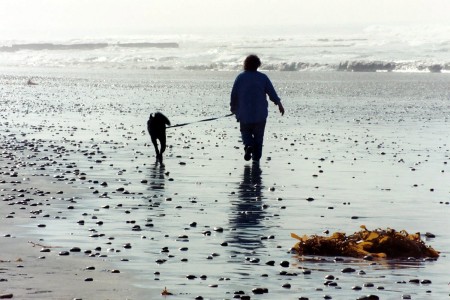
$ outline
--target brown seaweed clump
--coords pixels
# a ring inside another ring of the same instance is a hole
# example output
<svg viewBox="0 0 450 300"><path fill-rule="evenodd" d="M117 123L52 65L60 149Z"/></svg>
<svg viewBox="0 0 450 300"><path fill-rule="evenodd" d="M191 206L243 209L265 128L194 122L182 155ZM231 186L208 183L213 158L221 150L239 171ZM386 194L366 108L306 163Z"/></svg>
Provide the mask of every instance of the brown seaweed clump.
<svg viewBox="0 0 450 300"><path fill-rule="evenodd" d="M428 246L421 240L420 233L410 234L404 230L398 231L389 228L385 229L368 230L364 225L361 225L362 230L348 236L344 233L336 232L330 236L324 237L315 235L309 236L305 235L301 237L293 233L290 236L300 241L291 249L301 255L340 256L361 258L367 256L392 259L412 257L417 258L435 258L439 257L439 252Z"/></svg>

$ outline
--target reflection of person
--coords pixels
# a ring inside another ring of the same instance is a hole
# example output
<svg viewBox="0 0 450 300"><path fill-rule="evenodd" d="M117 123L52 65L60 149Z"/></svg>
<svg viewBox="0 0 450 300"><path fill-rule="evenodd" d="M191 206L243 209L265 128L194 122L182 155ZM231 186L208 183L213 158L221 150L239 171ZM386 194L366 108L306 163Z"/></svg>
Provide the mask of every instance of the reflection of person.
<svg viewBox="0 0 450 300"><path fill-rule="evenodd" d="M262 232L266 230L264 225L260 223L264 220L266 214L262 207L263 190L262 181L262 172L258 164L253 164L251 165L245 165L241 181L238 186L237 197L232 199L232 207L231 214L229 219L230 227L234 229L231 232L230 242L236 245L236 247L248 250L252 250L261 248L261 239L260 239Z"/></svg>
<svg viewBox="0 0 450 300"><path fill-rule="evenodd" d="M244 62L244 72L240 73L235 80L231 93L230 110L236 117L240 124L240 129L245 152L244 159L247 160L253 159L254 162L258 162L262 155L262 150L265 127L268 114L268 102L266 96L267 94L270 100L277 105L281 114L284 115L284 108L268 76L256 70L262 65L260 59L255 55L249 55Z"/></svg>

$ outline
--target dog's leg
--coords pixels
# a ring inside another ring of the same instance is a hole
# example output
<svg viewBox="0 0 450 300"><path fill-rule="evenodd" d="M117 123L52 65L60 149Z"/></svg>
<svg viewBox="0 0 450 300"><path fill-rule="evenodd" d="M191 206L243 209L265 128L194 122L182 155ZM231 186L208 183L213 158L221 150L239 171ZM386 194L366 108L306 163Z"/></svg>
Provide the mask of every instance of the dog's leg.
<svg viewBox="0 0 450 300"><path fill-rule="evenodd" d="M160 154L160 150L159 152L157 140L156 138L153 138L151 139L155 150L156 155L156 159L159 160Z"/></svg>
<svg viewBox="0 0 450 300"><path fill-rule="evenodd" d="M163 158L163 153L165 152L166 148L166 138L165 131L164 133L160 138L160 143L161 147L160 152L160 160L162 164Z"/></svg>

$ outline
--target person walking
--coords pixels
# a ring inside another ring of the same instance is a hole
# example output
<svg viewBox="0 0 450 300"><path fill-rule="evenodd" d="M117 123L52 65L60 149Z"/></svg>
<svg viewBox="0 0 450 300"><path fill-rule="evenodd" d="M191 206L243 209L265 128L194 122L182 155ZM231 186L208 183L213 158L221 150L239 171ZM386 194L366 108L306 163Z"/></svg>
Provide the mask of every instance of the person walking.
<svg viewBox="0 0 450 300"><path fill-rule="evenodd" d="M252 54L246 57L244 61L244 71L237 76L233 85L231 93L230 110L235 115L237 120L240 124L240 130L245 153L244 158L247 162L251 159L255 162L259 162L262 155L262 151L266 120L268 116L268 105L267 96L278 108L283 117L285 110L268 76L256 70L261 66L261 62L258 56Z"/></svg>

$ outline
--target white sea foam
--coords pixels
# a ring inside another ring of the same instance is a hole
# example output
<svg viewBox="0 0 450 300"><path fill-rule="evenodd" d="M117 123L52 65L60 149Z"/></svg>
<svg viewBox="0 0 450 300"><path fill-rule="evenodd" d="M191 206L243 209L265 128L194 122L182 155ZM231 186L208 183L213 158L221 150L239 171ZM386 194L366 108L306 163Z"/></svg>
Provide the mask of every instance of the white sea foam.
<svg viewBox="0 0 450 300"><path fill-rule="evenodd" d="M450 27L394 27L372 26L356 34L336 34L260 36L244 37L240 36L184 35L134 37L94 38L72 40L36 41L18 41L10 40L0 41L0 66L92 67L111 68L152 69L236 70L241 69L242 59L251 52L261 56L263 63L263 69L270 70L293 71L335 70L344 71L411 71L444 72L450 71Z"/></svg>

